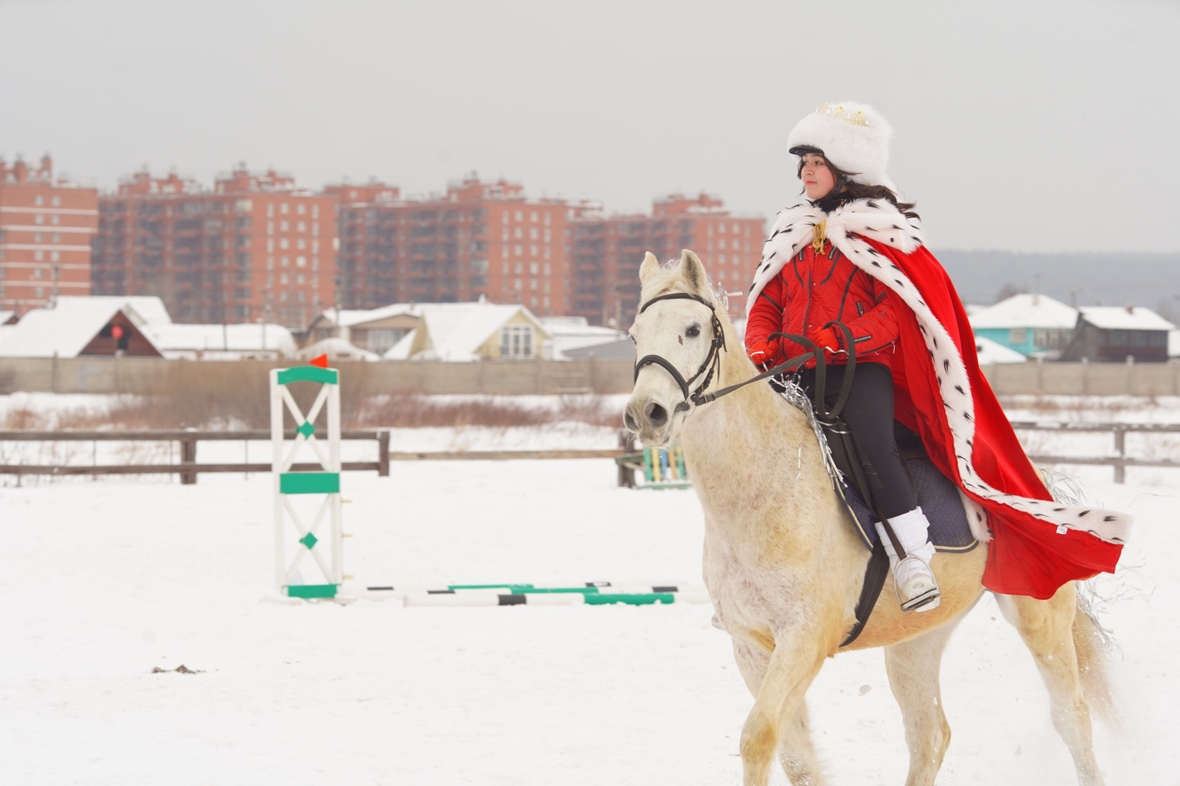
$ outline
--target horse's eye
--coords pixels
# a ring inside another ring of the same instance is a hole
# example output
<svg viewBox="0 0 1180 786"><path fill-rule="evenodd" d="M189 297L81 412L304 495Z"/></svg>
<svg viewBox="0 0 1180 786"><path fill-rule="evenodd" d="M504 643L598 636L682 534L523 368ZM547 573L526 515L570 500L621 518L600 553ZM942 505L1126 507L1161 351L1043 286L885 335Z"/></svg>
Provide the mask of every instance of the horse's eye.
<svg viewBox="0 0 1180 786"><path fill-rule="evenodd" d="M701 331L700 326L694 325L688 328L686 332L686 336L690 338L695 338L699 336Z"/></svg>

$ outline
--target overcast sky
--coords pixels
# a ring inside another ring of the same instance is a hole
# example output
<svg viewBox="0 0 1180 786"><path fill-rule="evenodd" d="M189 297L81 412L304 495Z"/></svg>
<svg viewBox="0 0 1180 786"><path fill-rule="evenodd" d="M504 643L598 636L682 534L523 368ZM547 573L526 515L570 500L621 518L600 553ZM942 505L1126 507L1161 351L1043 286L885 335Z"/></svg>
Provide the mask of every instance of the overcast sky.
<svg viewBox="0 0 1180 786"><path fill-rule="evenodd" d="M0 0L0 153L33 159L50 150L59 170L106 188L145 164L159 175L171 169L206 182L238 162L292 172L303 186L377 177L411 194L432 192L471 171L522 182L530 195L591 196L613 211L648 210L652 197L674 191L715 193L740 213L767 216L795 200L799 187L784 141L793 124L823 101L859 100L878 107L897 129L890 174L906 196L919 202L930 247L1044 251L1180 251L1180 3L1175 0L1040 0L791 2L787 0L603 0L568 4L554 0L199 0Z"/></svg>

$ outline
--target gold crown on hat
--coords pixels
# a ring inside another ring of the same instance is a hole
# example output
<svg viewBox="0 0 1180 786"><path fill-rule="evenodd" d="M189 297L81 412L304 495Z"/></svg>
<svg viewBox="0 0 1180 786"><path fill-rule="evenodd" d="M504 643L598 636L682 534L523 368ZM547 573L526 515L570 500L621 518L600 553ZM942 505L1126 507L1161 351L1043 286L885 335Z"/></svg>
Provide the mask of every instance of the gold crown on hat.
<svg viewBox="0 0 1180 786"><path fill-rule="evenodd" d="M852 125L864 127L869 127L870 125L862 110L856 110L855 113L850 112L846 112L844 105L840 104L833 107L827 101L816 108L816 113L828 115L836 119L842 120Z"/></svg>

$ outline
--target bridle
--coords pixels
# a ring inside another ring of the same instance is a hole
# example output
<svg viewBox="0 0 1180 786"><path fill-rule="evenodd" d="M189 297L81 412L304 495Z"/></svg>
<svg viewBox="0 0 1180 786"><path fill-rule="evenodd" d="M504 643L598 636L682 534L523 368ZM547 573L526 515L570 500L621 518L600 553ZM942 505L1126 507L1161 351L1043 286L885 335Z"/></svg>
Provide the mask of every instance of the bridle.
<svg viewBox="0 0 1180 786"><path fill-rule="evenodd" d="M725 339L723 329L713 304L698 295L689 293L677 292L657 296L643 304L638 311L637 316L643 314L645 310L655 303L666 300L683 299L697 301L710 309L713 336L707 356L694 375L686 380L680 371L670 362L657 354L649 354L638 360L635 366L633 381L637 381L638 375L646 365L657 365L663 367L670 374L680 387L684 400L676 406L675 411L687 411L692 407L705 403L705 391L720 366L720 351L725 350ZM704 377L696 389L690 392L690 385L704 374ZM711 401L715 396L707 398Z"/></svg>
<svg viewBox="0 0 1180 786"><path fill-rule="evenodd" d="M694 293L675 292L657 296L647 301L639 309L636 316L641 315L652 305L660 301L681 299L695 301L709 308L713 335L708 354L696 372L687 380L669 360L655 354L647 354L635 363L633 382L637 381L639 372L648 365L659 365L668 372L681 389L683 399L673 410L677 412L686 412L694 407L709 403L747 385L796 368L815 357L817 370L814 400L816 413L824 419L837 417L851 390L852 371L855 367L855 346L851 331L845 323L833 322L826 324L841 330L846 336L845 346L849 348L849 373L845 374L839 397L835 405L828 411L824 398L825 368L825 356L811 340L803 336L775 332L770 338L785 337L809 350L767 370L752 378L711 393L705 392L720 367L720 351L725 350L725 335L713 303ZM690 390L690 385L703 375L703 379L695 390Z"/></svg>

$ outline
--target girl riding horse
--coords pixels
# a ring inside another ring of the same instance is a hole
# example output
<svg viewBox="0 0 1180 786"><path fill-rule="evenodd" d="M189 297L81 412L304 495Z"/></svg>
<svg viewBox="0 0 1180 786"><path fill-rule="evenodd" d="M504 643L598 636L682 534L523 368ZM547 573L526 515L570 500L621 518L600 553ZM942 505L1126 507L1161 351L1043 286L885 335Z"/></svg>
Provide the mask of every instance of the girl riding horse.
<svg viewBox="0 0 1180 786"><path fill-rule="evenodd" d="M939 589L928 564L935 551L928 538L928 526L894 437L894 418L920 436L934 464L959 485L977 540L990 543L984 586L996 592L1048 599L1065 582L1115 570L1130 517L1080 513L1055 506L1041 479L1025 455L978 366L972 333L959 298L941 265L923 246L919 218L912 205L900 201L886 173L891 127L869 106L847 102L823 105L798 123L787 138L788 152L796 157L806 200L778 214L748 297L745 347L753 362L773 366L807 350L782 334L806 337L823 351L829 372L828 395L835 399L852 349L857 363L843 415L862 455L876 472L868 477L878 512L886 520L875 523L889 556L902 609L924 611L938 607ZM811 393L815 387L814 359L799 373L797 382ZM904 553L897 553L885 521Z"/></svg>

